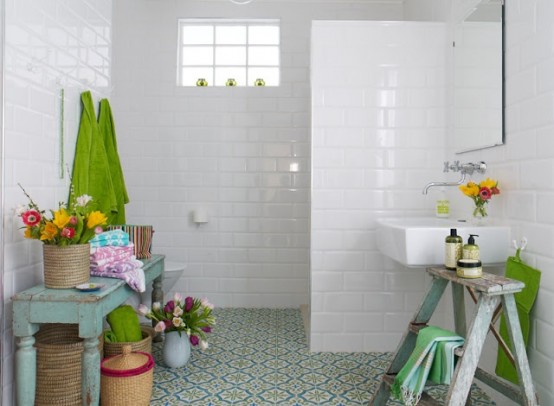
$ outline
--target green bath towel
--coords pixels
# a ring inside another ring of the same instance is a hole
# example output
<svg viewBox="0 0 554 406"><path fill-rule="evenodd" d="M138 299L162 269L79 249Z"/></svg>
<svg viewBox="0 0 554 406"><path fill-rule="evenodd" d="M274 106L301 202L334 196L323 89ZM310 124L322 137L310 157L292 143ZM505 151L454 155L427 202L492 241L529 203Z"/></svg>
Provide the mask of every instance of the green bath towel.
<svg viewBox="0 0 554 406"><path fill-rule="evenodd" d="M506 266L505 277L518 280L525 283L525 287L522 291L515 294L516 306L524 342L527 345L530 327L530 313L534 304L539 288L541 276L541 272L523 263L520 258L520 249L517 249L515 257L509 257ZM495 371L496 375L504 378L518 385L517 372L514 365L510 361L499 345L497 355L497 362ZM513 350L509 336L506 321L502 313L499 332L509 348Z"/></svg>
<svg viewBox="0 0 554 406"><path fill-rule="evenodd" d="M132 306L128 305L123 305L110 312L107 316L107 320L115 337L117 342L136 342L142 340L142 335L138 316ZM110 339L114 340L114 337L110 335Z"/></svg>
<svg viewBox="0 0 554 406"><path fill-rule="evenodd" d="M416 345L412 353L403 368L399 371L391 388L391 393L394 397L403 401L405 405L410 406L416 405L420 399L423 390L428 379L433 382L439 384L449 384L451 380L454 368L454 350L464 344L464 338L457 335L453 332L434 326L429 326L420 330L416 341Z"/></svg>
<svg viewBox="0 0 554 406"><path fill-rule="evenodd" d="M74 189L75 197L85 194L92 196L97 209L101 211L110 218L113 212L117 212L117 202L112 180L108 158L102 137L96 118L91 92L87 91L81 94L81 98L83 107L77 140L74 160L73 164L72 183ZM72 203L71 195L68 200L70 208Z"/></svg>
<svg viewBox="0 0 554 406"><path fill-rule="evenodd" d="M129 202L129 199L126 188L123 174L117 149L117 145L114 121L109 101L106 99L100 100L100 109L98 123L103 139L109 167L116 200L117 212L112 212L112 217L109 218L109 224L126 224L125 213L125 204Z"/></svg>

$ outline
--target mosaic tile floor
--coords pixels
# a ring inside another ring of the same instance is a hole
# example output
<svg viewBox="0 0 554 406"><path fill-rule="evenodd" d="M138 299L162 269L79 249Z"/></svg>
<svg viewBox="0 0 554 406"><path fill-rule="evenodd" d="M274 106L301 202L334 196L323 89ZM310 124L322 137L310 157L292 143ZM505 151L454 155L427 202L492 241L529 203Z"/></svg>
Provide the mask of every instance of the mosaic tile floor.
<svg viewBox="0 0 554 406"><path fill-rule="evenodd" d="M188 365L178 369L166 368L161 360L161 344L155 344L153 350L156 361L152 406L189 405L207 406L226 405L261 406L270 405L329 405L333 406L366 405L390 360L391 353L309 353L299 309L216 309L217 326L210 338L210 347L204 354L195 347ZM477 388L472 388L473 406L495 405ZM445 395L447 387L436 387L429 391L438 398ZM395 401L387 404L401 405Z"/></svg>

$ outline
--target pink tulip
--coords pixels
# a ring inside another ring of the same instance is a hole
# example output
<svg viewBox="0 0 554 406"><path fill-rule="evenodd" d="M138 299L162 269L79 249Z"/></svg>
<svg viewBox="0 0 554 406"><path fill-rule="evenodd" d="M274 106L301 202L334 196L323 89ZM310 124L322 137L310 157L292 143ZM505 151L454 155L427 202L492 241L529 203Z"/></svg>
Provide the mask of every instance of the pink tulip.
<svg viewBox="0 0 554 406"><path fill-rule="evenodd" d="M161 321L157 323L154 329L157 332L163 332L165 330L166 326L167 325L163 322L165 321Z"/></svg>

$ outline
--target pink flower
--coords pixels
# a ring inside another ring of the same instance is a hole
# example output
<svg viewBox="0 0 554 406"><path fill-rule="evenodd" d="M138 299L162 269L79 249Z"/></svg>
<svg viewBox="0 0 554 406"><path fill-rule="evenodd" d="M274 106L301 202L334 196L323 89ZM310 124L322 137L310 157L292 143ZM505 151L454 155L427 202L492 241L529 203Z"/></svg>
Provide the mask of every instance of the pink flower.
<svg viewBox="0 0 554 406"><path fill-rule="evenodd" d="M165 325L164 321L161 321L157 323L154 329L157 332L163 332L166 328L166 323Z"/></svg>
<svg viewBox="0 0 554 406"><path fill-rule="evenodd" d="M479 192L479 195L482 200L486 200L485 201L490 199L492 195L491 190L487 187L482 187Z"/></svg>
<svg viewBox="0 0 554 406"><path fill-rule="evenodd" d="M496 187L492 187L491 190L492 195L496 195L500 194L500 190Z"/></svg>
<svg viewBox="0 0 554 406"><path fill-rule="evenodd" d="M148 315L149 310L147 306L143 304L141 304L138 306L138 310L139 314L143 315L144 317L147 313Z"/></svg>
<svg viewBox="0 0 554 406"><path fill-rule="evenodd" d="M94 230L95 234L101 234L103 232L103 228L101 226L97 226Z"/></svg>
<svg viewBox="0 0 554 406"><path fill-rule="evenodd" d="M75 229L69 227L65 227L60 233L62 237L69 239L73 238L75 235Z"/></svg>
<svg viewBox="0 0 554 406"><path fill-rule="evenodd" d="M202 306L209 309L213 310L214 306L213 304L209 302L207 298L203 298L201 301Z"/></svg>
<svg viewBox="0 0 554 406"><path fill-rule="evenodd" d="M193 346L197 346L199 343L199 338L197 336L193 335L191 335L189 341L190 339L190 342Z"/></svg>
<svg viewBox="0 0 554 406"><path fill-rule="evenodd" d="M180 293L176 292L174 295L173 301L181 303L183 299L182 295Z"/></svg>
<svg viewBox="0 0 554 406"><path fill-rule="evenodd" d="M185 309L184 307L185 312L189 312L192 308L194 304L194 301L192 297L186 297L185 302Z"/></svg>
<svg viewBox="0 0 554 406"><path fill-rule="evenodd" d="M207 327L203 327L200 329L206 333L211 333L212 330L210 326L205 326Z"/></svg>
<svg viewBox="0 0 554 406"><path fill-rule="evenodd" d="M41 219L41 215L38 211L34 210L29 210L22 214L22 219L25 225L32 227L40 223Z"/></svg>
<svg viewBox="0 0 554 406"><path fill-rule="evenodd" d="M69 220L69 224L73 225L77 225L78 223L78 218L75 216L71 216Z"/></svg>

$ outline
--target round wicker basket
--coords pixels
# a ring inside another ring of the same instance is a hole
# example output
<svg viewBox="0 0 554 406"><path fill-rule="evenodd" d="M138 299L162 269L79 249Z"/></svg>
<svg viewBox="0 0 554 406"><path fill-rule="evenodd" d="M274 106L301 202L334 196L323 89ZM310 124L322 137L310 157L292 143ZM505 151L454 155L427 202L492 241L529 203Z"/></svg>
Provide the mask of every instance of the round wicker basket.
<svg viewBox="0 0 554 406"><path fill-rule="evenodd" d="M152 353L152 339L155 333L154 329L148 326L141 325L141 330L143 339L139 341L135 342L118 342L114 343L104 342L104 357L110 357L115 355L119 355L123 353L123 347L127 345L131 347L132 352L142 352L150 354Z"/></svg>
<svg viewBox="0 0 554 406"><path fill-rule="evenodd" d="M72 288L80 284L86 283L90 277L90 247L88 243L86 244L80 244L64 246L49 245L43 244L44 274L44 283L46 288L61 289Z"/></svg>
<svg viewBox="0 0 554 406"><path fill-rule="evenodd" d="M143 352L131 352L131 346L127 345L123 347L123 353L103 360L101 364L101 404L105 406L149 406L152 394L154 361L151 355Z"/></svg>
<svg viewBox="0 0 554 406"><path fill-rule="evenodd" d="M35 406L50 406L54 405L73 406L82 406L81 384L82 382L81 375L82 354L84 349L83 339L78 336L78 326L73 324L44 324L35 336L35 346L37 350L37 372ZM100 335L99 350L102 351L102 337Z"/></svg>

